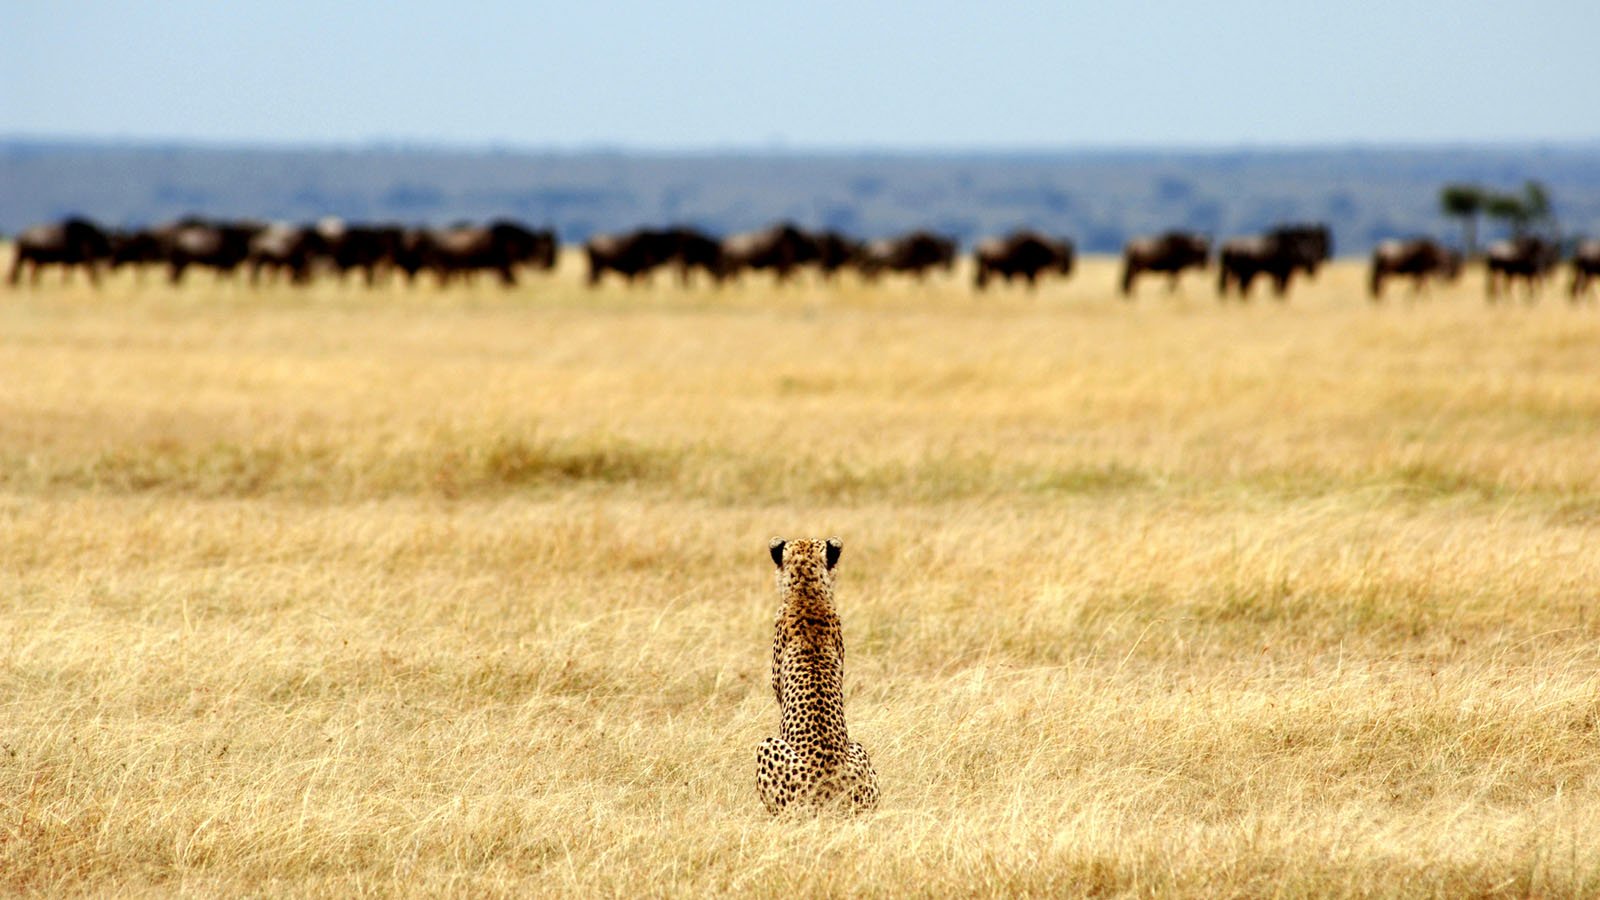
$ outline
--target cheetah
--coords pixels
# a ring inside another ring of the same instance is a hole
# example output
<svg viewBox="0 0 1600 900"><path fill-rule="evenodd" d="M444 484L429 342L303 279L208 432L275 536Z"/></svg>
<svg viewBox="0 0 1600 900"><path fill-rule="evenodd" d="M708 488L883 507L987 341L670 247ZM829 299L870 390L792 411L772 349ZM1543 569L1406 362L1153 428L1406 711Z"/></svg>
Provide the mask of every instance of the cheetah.
<svg viewBox="0 0 1600 900"><path fill-rule="evenodd" d="M779 738L767 737L757 749L757 787L766 811L775 815L789 807L813 810L832 806L856 813L875 809L879 798L878 780L865 748L849 739L844 714L842 629L833 598L835 568L843 548L839 539L787 541L775 538L770 545L781 602L776 618L772 662L772 685L781 713Z"/></svg>

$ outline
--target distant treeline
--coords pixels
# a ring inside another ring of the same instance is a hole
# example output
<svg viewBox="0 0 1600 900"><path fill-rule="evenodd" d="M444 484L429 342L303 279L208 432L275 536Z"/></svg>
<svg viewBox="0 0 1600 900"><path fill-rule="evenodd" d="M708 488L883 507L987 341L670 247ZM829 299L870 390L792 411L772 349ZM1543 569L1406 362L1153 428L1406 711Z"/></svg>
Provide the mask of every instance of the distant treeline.
<svg viewBox="0 0 1600 900"><path fill-rule="evenodd" d="M1117 252L1132 237L1178 227L1216 239L1258 232L1284 221L1325 221L1339 236L1338 253L1364 254L1385 239L1426 234L1455 244L1462 232L1440 209L1439 184L1460 182L1508 192L1535 180L1549 191L1551 215L1563 234L1600 234L1600 144L1181 152L1109 151L1020 154L736 154L658 155L612 152L474 152L410 148L270 149L19 141L0 142L0 233L81 214L118 227L145 226L193 215L303 222L332 214L346 220L436 226L510 218L555 231L573 242L646 224L691 226L713 234L739 234L778 220L877 239L923 227L954 238L968 249L980 238L1022 227L1074 237L1083 252Z"/></svg>

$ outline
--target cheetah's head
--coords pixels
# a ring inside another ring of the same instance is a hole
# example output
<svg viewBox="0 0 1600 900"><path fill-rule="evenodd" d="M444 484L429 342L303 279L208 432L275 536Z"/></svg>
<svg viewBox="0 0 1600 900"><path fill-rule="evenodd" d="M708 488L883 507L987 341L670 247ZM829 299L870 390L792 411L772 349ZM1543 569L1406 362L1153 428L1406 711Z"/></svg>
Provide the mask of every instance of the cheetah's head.
<svg viewBox="0 0 1600 900"><path fill-rule="evenodd" d="M774 538L769 546L771 556L777 568L780 587L786 582L790 584L807 581L818 582L831 587L833 580L833 571L842 553L842 543L838 538L820 539L802 539L787 541L781 538Z"/></svg>

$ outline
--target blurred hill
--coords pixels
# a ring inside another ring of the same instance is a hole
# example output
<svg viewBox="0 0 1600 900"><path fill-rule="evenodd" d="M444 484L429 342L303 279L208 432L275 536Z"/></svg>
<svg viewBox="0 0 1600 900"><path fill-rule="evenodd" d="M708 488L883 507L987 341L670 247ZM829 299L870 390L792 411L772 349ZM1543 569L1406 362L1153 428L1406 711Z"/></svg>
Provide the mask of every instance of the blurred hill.
<svg viewBox="0 0 1600 900"><path fill-rule="evenodd" d="M1564 233L1600 234L1600 143L1468 146L952 154L770 152L673 154L609 151L465 150L409 147L267 148L0 139L0 233L78 213L120 226L149 224L189 213L295 221L335 215L350 219L434 224L508 216L555 227L566 242L645 224L687 223L726 234L784 218L870 237L924 226L952 234L964 242L1024 225L1070 236L1087 252L1116 252L1127 237L1177 226L1225 237L1290 220L1322 220L1333 225L1338 254L1364 253L1383 238L1425 233L1456 243L1460 227L1438 214L1437 191L1444 182L1474 182L1509 191L1534 178L1546 184Z"/></svg>

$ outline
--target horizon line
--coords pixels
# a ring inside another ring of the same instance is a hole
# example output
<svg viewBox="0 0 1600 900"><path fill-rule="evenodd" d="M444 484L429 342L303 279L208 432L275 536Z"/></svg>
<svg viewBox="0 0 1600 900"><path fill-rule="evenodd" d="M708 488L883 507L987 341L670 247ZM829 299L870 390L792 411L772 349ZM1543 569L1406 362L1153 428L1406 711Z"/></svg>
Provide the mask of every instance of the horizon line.
<svg viewBox="0 0 1600 900"><path fill-rule="evenodd" d="M1585 151L1600 150L1600 135L1583 138L1474 138L1450 139L1342 140L1290 142L1127 142L995 145L840 144L775 142L674 145L607 141L538 143L506 140L467 141L380 137L350 140L252 139L102 135L59 135L0 132L0 146L33 146L298 152L421 152L496 155L515 154L561 156L598 155L653 157L706 157L729 156L768 157L815 156L838 157L1008 157L1127 154L1176 155L1286 154L1319 152L1493 150Z"/></svg>

